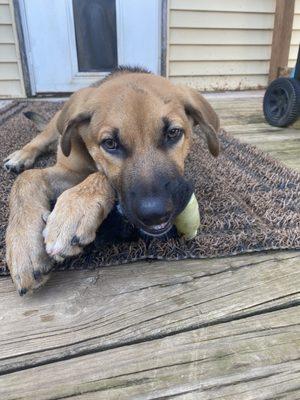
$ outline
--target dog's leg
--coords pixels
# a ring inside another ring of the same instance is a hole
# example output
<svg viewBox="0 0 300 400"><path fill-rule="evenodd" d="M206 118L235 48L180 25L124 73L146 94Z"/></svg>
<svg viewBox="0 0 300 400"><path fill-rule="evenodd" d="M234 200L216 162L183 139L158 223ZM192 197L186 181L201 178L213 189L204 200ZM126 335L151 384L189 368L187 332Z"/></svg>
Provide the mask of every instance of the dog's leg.
<svg viewBox="0 0 300 400"><path fill-rule="evenodd" d="M81 183L74 187L69 189L62 193L58 199L54 209L48 218L44 234L47 254L55 259L59 259L79 254L84 246L94 241L97 229L106 217L113 207L114 201L114 193L105 176L101 172L97 172L90 175Z"/></svg>
<svg viewBox="0 0 300 400"><path fill-rule="evenodd" d="M14 282L18 290L21 295L42 285L47 279L47 275L51 269L52 263L46 252L42 232L45 227L45 220L50 212L50 204L51 200L55 200L63 191L79 183L86 177L72 172L61 165L54 165L56 166L44 169L37 169L26 171L18 177L13 186L10 197L10 212L9 221L6 234L6 253L7 264Z"/></svg>
<svg viewBox="0 0 300 400"><path fill-rule="evenodd" d="M27 144L21 149L14 152L7 157L4 161L4 168L8 171L17 173L21 172L25 169L31 168L38 156L51 150L56 150L59 134L56 125L57 119L61 111L58 111L41 133L35 137L32 141ZM34 116L33 119L35 123L41 127L41 122L35 120Z"/></svg>

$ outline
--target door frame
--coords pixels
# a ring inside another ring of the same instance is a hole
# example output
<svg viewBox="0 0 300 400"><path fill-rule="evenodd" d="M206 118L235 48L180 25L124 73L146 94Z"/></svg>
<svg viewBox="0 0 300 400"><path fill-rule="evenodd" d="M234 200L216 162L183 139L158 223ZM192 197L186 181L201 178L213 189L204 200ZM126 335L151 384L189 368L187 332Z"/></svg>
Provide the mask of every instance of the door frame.
<svg viewBox="0 0 300 400"><path fill-rule="evenodd" d="M18 42L21 62L21 67L23 78L26 97L31 97L32 95L30 76L28 62L27 54L26 52L25 41L21 19L21 15L20 6L19 0L12 0L13 18L14 16L15 23Z"/></svg>
<svg viewBox="0 0 300 400"><path fill-rule="evenodd" d="M78 69L77 52L75 30L73 10L72 0L66 0L64 3L66 8L68 39L70 52L71 68L74 79L77 83L82 83L86 86L90 85L96 79L104 78L110 72L79 72ZM23 48L26 55L26 67L24 71L27 76L26 78L29 82L30 92L30 96L34 96L37 95L37 91L34 73L34 66L31 54L30 36L27 21L25 2L25 0L13 0L18 4L19 16L19 23L23 34L22 41ZM118 48L117 52L119 61L119 46L118 39L119 41L118 26L118 16L117 17L116 23L117 25L117 40ZM59 96L61 93L54 92L50 94ZM120 4L120 0L116 0L116 9L118 4ZM117 10L116 13L118 15Z"/></svg>
<svg viewBox="0 0 300 400"><path fill-rule="evenodd" d="M22 71L25 84L25 89L27 97L48 95L58 96L65 93L54 92L42 93L37 93L34 72L33 62L30 47L29 33L26 15L25 0L13 0L14 12L21 56ZM66 0L67 13L68 17L67 25L68 27L68 38L70 45L71 68L75 78L78 82L82 82L86 86L96 79L100 79L110 73L98 72L78 72L77 52L75 34L74 18L72 10L72 0ZM157 67L158 73L164 73L163 65L166 55L162 45L165 41L166 36L162 34L166 31L167 20L163 16L165 13L167 0L157 0L158 8L158 28L159 28L157 44L159 57L157 61ZM123 21L124 9L124 0L116 0L116 8L117 42L118 65L124 64L124 46L123 39L124 25Z"/></svg>
<svg viewBox="0 0 300 400"><path fill-rule="evenodd" d="M35 79L33 71L33 63L30 49L29 34L27 23L26 12L25 5L23 0L13 0L17 4L17 8L19 12L19 19L18 23L20 26L20 30L22 33L22 52L24 52L26 59L26 69L23 69L23 76L26 70L28 76L27 74L26 79L24 75L24 80L28 81L29 83L30 96L36 96L36 88ZM19 45L21 49L21 44L19 41ZM20 36L18 39L20 40Z"/></svg>

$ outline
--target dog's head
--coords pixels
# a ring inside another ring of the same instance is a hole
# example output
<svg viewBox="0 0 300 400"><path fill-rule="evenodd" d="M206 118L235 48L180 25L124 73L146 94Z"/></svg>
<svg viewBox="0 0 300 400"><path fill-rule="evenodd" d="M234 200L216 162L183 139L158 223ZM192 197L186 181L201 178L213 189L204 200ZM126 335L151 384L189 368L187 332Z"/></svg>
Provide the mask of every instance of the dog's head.
<svg viewBox="0 0 300 400"><path fill-rule="evenodd" d="M215 112L205 99L194 90L174 85L164 78L149 74L139 73L123 73L109 79L97 88L85 89L74 94L64 107L58 121L58 128L62 134L61 147L65 157L69 156L76 137L80 136L99 170L104 173L115 190L124 213L131 222L148 234L157 235L165 233L172 225L172 221L185 207L192 193L192 187L183 177L185 159L189 151L193 126L198 125L206 137L209 149L213 156L217 156L219 152L217 133L219 129L219 120Z"/></svg>

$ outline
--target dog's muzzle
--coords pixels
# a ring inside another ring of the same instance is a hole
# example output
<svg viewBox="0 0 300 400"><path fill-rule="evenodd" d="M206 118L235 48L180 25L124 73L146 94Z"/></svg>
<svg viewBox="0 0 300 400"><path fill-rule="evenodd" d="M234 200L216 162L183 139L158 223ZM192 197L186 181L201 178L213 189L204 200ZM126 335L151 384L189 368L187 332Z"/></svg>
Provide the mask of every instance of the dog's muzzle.
<svg viewBox="0 0 300 400"><path fill-rule="evenodd" d="M172 228L174 220L179 213L181 213L188 203L193 192L193 185L180 176L163 185L157 186L152 185L152 190L147 187L139 185L137 191L131 190L129 196L127 196L124 202L121 201L121 208L123 213L129 221L144 233L151 236L161 236L165 234Z"/></svg>

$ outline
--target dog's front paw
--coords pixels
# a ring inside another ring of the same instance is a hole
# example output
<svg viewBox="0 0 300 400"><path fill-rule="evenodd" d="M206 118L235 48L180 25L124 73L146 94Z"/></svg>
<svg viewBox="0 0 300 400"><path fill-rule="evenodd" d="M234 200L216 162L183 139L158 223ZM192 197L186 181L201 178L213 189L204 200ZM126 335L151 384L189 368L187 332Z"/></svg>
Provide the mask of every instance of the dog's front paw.
<svg viewBox="0 0 300 400"><path fill-rule="evenodd" d="M49 274L53 266L53 260L50 259L45 250L42 235L42 228L43 222L39 221L31 227L31 228L22 224L22 223L17 226L12 223L8 228L6 236L6 259L11 275L13 281L18 291L21 296L38 288L44 284L48 280ZM36 225L41 225L40 227Z"/></svg>
<svg viewBox="0 0 300 400"><path fill-rule="evenodd" d="M32 167L34 163L36 157L35 152L34 150L30 150L22 149L16 151L12 153L7 157L5 158L4 163L4 168L9 172L19 173L26 169L28 169Z"/></svg>
<svg viewBox="0 0 300 400"><path fill-rule="evenodd" d="M47 254L59 262L65 258L77 255L82 252L84 246L94 241L98 227L102 221L103 212L101 206L96 202L90 202L86 199L76 195L76 191L72 188L63 193L58 199L54 209L48 218L43 233Z"/></svg>

